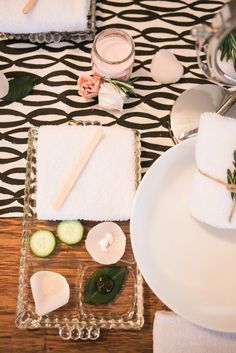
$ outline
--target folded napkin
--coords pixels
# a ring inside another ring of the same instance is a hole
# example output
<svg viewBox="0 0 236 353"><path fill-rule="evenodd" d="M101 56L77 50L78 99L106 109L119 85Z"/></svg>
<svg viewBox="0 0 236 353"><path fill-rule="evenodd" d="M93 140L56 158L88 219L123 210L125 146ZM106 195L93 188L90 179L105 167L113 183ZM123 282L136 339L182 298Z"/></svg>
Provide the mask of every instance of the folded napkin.
<svg viewBox="0 0 236 353"><path fill-rule="evenodd" d="M36 211L39 219L60 220L80 219L97 221L110 220L126 220L130 218L131 206L135 194L136 180L135 139L134 132L129 129L118 127L99 127L103 130L104 135L91 156L64 203L59 209L54 209L52 205L73 167L79 160L84 148L94 135L95 131L98 127L94 126L44 126L39 128L37 151L37 188Z"/></svg>
<svg viewBox="0 0 236 353"><path fill-rule="evenodd" d="M219 228L236 228L236 211L235 211L230 223L229 219L233 204L231 194L224 186L211 178L216 178L227 183L227 169L234 170L233 161L233 153L236 148L236 119L221 116L215 113L203 113L201 116L199 129L196 142L196 150L195 154L197 170L194 176L192 191L190 197L190 212L195 219ZM207 177L200 172L207 173Z"/></svg>
<svg viewBox="0 0 236 353"><path fill-rule="evenodd" d="M224 333L217 332L199 327L181 318L175 314L170 312L157 312L155 315L153 330L153 353L236 353L236 334Z"/></svg>
<svg viewBox="0 0 236 353"><path fill-rule="evenodd" d="M83 31L87 30L87 18L90 4L90 0L38 0L35 6L29 14L22 14L22 10L27 0L0 0L0 12L1 16L0 27L0 32L13 33L31 33L55 31L59 32L62 31Z"/></svg>

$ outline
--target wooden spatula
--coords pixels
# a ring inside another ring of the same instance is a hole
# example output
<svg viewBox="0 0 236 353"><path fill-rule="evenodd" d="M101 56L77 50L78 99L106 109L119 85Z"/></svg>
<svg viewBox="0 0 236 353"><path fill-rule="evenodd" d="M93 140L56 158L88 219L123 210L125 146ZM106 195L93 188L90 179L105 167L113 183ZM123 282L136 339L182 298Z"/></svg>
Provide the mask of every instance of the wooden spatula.
<svg viewBox="0 0 236 353"><path fill-rule="evenodd" d="M33 8L36 4L38 0L28 0L24 6L22 10L22 11L24 14L28 14Z"/></svg>

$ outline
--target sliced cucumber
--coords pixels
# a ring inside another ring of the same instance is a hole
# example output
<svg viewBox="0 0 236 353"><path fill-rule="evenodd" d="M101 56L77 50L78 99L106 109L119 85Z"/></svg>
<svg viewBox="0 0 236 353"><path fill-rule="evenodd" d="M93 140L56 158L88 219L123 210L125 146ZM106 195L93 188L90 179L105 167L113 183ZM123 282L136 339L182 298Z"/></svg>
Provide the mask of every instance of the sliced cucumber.
<svg viewBox="0 0 236 353"><path fill-rule="evenodd" d="M60 240L65 243L69 245L75 244L79 242L83 238L84 228L80 221L74 220L66 220L60 222L57 227L57 234Z"/></svg>
<svg viewBox="0 0 236 353"><path fill-rule="evenodd" d="M55 248L56 244L56 240L54 235L51 231L45 230L39 230L35 232L34 232L30 238L30 248L31 250L36 256L43 257L50 255Z"/></svg>

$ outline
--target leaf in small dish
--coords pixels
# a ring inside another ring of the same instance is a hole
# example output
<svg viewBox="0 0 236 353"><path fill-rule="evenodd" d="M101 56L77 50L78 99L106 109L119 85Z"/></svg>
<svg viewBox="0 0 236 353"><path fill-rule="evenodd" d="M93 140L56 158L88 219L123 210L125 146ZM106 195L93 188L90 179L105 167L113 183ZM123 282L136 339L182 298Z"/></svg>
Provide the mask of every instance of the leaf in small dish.
<svg viewBox="0 0 236 353"><path fill-rule="evenodd" d="M16 77L10 80L9 83L9 89L8 94L4 97L2 99L3 101L8 102L12 102L17 101L23 98L29 94L32 90L32 89L36 82L36 78L34 76L30 75L25 75L17 77Z"/></svg>
<svg viewBox="0 0 236 353"><path fill-rule="evenodd" d="M93 273L86 283L84 291L84 302L88 304L99 305L108 303L114 299L120 291L123 285L126 276L127 268L123 266L111 266L109 267L105 267ZM98 283L101 283L101 278L105 278L107 283L110 287L110 290L106 292L99 290ZM110 285L113 281L113 286ZM108 278L110 279L108 282Z"/></svg>

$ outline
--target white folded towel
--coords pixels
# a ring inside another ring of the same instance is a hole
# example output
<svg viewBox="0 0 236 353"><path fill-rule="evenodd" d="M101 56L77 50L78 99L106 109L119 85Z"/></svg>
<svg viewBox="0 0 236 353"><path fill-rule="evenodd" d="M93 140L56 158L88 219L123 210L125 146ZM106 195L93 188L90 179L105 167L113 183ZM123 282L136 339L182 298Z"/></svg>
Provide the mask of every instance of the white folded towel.
<svg viewBox="0 0 236 353"><path fill-rule="evenodd" d="M136 180L135 138L133 130L119 127L102 127L104 135L91 156L64 203L59 209L54 209L52 205L74 165L79 161L81 153L90 141L98 127L94 126L44 126L39 128L37 151L37 190L36 211L39 219L60 220L80 219L97 221L110 220L126 220L130 218L131 206L135 194Z"/></svg>
<svg viewBox="0 0 236 353"><path fill-rule="evenodd" d="M236 148L236 119L221 116L215 113L203 113L201 116L199 129L196 142L196 150L195 155L197 168L210 176L221 180L227 183L227 169L233 170L233 153ZM193 217L200 221L219 228L236 228L236 210L230 223L229 218L233 203L230 192L224 186L197 171L195 172L192 190L190 197L190 212Z"/></svg>
<svg viewBox="0 0 236 353"><path fill-rule="evenodd" d="M236 334L224 333L217 332L199 327L181 318L174 313L170 312L157 312L155 315L153 330L153 353L236 353Z"/></svg>
<svg viewBox="0 0 236 353"><path fill-rule="evenodd" d="M87 30L87 18L90 4L90 0L38 0L38 1L32 11L27 14L23 14L22 10L27 0L0 0L0 14L1 18L0 25L0 32L13 33L31 33L55 31L59 32L64 31L83 31Z"/></svg>

